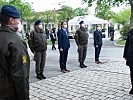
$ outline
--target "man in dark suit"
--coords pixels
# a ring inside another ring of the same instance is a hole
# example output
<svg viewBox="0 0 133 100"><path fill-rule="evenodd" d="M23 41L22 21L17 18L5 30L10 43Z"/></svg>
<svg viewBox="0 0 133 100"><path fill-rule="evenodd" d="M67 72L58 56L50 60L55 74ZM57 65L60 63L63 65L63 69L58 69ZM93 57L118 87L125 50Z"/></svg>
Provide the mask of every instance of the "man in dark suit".
<svg viewBox="0 0 133 100"><path fill-rule="evenodd" d="M123 57L124 57L126 61L126 65L129 66L130 70L130 74L131 84L131 89L129 93L130 94L132 94L133 96L133 28L131 29L130 30L128 33L127 39L125 45Z"/></svg>
<svg viewBox="0 0 133 100"><path fill-rule="evenodd" d="M68 53L68 52L70 45L69 41L69 37L67 29L67 25L66 21L62 21L64 22L61 22L61 29L59 29L57 33L58 39L58 48L60 52L60 61L59 59L60 64L61 72L65 73L70 71L66 69L66 64Z"/></svg>
<svg viewBox="0 0 133 100"><path fill-rule="evenodd" d="M98 26L97 24L96 29L96 31L94 31L94 40L95 54L95 62L96 64L103 63L99 61L99 57L102 45L102 33L100 29L101 29L99 24Z"/></svg>

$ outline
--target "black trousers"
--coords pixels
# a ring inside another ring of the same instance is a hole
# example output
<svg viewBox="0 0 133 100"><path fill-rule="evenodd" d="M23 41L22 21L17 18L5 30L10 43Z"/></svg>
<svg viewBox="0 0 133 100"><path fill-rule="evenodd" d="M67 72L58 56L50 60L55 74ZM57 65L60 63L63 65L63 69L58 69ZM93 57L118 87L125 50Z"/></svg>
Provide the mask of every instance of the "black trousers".
<svg viewBox="0 0 133 100"><path fill-rule="evenodd" d="M55 49L56 49L55 44L55 40L51 40L52 44L52 50Z"/></svg>
<svg viewBox="0 0 133 100"><path fill-rule="evenodd" d="M129 66L130 70L130 75L132 87L133 89L133 66Z"/></svg>
<svg viewBox="0 0 133 100"><path fill-rule="evenodd" d="M95 46L95 61L99 61L99 57L102 45L98 45L98 47Z"/></svg>
<svg viewBox="0 0 133 100"><path fill-rule="evenodd" d="M68 54L68 52L69 48L65 49L62 50L64 51L60 51L60 58L59 63L60 61L60 66L61 70L66 69L66 65Z"/></svg>

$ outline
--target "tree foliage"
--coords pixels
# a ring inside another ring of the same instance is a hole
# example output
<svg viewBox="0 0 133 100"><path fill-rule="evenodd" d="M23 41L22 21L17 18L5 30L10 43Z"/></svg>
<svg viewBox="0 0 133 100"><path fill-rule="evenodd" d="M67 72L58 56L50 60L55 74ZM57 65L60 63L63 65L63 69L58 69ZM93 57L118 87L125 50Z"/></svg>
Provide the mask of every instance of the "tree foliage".
<svg viewBox="0 0 133 100"><path fill-rule="evenodd" d="M97 5L102 4L104 1L107 5L111 6L115 6L115 5L119 6L125 2L125 1L129 1L127 0L82 0L84 4L86 2L87 2L89 7L93 5L92 4L93 2L97 2Z"/></svg>
<svg viewBox="0 0 133 100"><path fill-rule="evenodd" d="M122 28L120 32L120 33L122 37L123 40L124 38L124 41L127 37L129 31L130 25L129 24L125 24Z"/></svg>
<svg viewBox="0 0 133 100"><path fill-rule="evenodd" d="M31 5L27 2L22 2L22 0L0 0L0 8L4 5L11 5L16 7L20 13L21 17L21 18L26 19L32 14L32 10Z"/></svg>
<svg viewBox="0 0 133 100"><path fill-rule="evenodd" d="M111 11L111 7L110 6L106 4L107 3L103 1L103 3L98 5L97 6L95 10L95 16L106 20L109 20L114 17L114 12Z"/></svg>
<svg viewBox="0 0 133 100"><path fill-rule="evenodd" d="M116 23L122 24L123 25L131 23L130 22L131 11L129 7L128 9L124 9L118 13L116 13L113 19Z"/></svg>
<svg viewBox="0 0 133 100"><path fill-rule="evenodd" d="M88 8L84 8L78 7L80 8L76 8L74 11L77 17L78 16L87 15L88 13Z"/></svg>
<svg viewBox="0 0 133 100"><path fill-rule="evenodd" d="M7 0L0 0L0 10L3 5L7 5L8 4Z"/></svg>
<svg viewBox="0 0 133 100"><path fill-rule="evenodd" d="M56 18L56 14L51 10L46 10L48 11L42 12L41 16L42 17L38 19L40 19L48 24L50 22L54 22Z"/></svg>
<svg viewBox="0 0 133 100"><path fill-rule="evenodd" d="M65 5L61 6L61 8L58 12L58 19L60 23L62 20L66 20L71 19L74 17L75 17L75 15L74 11L71 7Z"/></svg>

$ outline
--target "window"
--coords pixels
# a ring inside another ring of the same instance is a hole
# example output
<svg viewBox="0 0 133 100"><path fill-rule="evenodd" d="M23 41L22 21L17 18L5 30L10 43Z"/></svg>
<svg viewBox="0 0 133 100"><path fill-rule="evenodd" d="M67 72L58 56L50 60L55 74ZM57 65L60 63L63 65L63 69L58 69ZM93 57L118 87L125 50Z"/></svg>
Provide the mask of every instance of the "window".
<svg viewBox="0 0 133 100"><path fill-rule="evenodd" d="M52 28L54 28L54 24L52 24Z"/></svg>
<svg viewBox="0 0 133 100"><path fill-rule="evenodd" d="M26 24L24 24L23 27L25 34L26 32Z"/></svg>
<svg viewBox="0 0 133 100"><path fill-rule="evenodd" d="M51 24L48 24L48 29L51 29Z"/></svg>
<svg viewBox="0 0 133 100"><path fill-rule="evenodd" d="M76 25L76 31L79 27L79 25Z"/></svg>
<svg viewBox="0 0 133 100"><path fill-rule="evenodd" d="M73 30L73 25L71 25L71 30Z"/></svg>

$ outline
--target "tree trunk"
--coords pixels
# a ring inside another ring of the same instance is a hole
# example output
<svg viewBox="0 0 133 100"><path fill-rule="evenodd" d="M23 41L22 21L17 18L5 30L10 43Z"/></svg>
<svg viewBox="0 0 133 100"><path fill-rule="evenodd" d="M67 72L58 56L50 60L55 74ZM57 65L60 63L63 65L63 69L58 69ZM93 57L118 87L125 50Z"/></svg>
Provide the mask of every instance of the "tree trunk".
<svg viewBox="0 0 133 100"><path fill-rule="evenodd" d="M133 28L133 0L129 0L129 2L131 7L131 11L130 24L130 29Z"/></svg>

